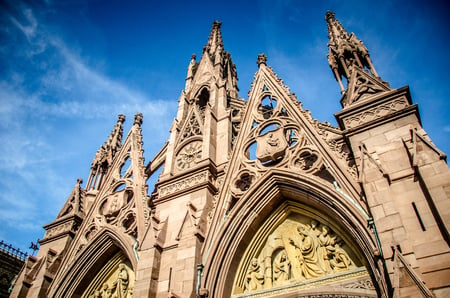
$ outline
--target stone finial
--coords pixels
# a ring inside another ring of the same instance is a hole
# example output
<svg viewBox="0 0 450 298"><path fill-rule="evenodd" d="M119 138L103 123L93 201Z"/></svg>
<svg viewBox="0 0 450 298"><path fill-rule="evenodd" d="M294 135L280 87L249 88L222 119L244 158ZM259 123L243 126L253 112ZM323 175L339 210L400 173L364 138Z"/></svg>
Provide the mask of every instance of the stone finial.
<svg viewBox="0 0 450 298"><path fill-rule="evenodd" d="M334 20L335 16L335 13L330 11L327 11L325 16L325 20L327 21L330 20Z"/></svg>
<svg viewBox="0 0 450 298"><path fill-rule="evenodd" d="M119 114L118 117L118 122L120 123L124 123L126 118L125 115L121 114Z"/></svg>
<svg viewBox="0 0 450 298"><path fill-rule="evenodd" d="M267 56L263 53L262 53L258 55L257 62L256 62L258 66L258 68L261 64L268 65L266 64L267 60Z"/></svg>
<svg viewBox="0 0 450 298"><path fill-rule="evenodd" d="M77 185L81 185L83 183L83 179L82 178L78 178L77 181Z"/></svg>
<svg viewBox="0 0 450 298"><path fill-rule="evenodd" d="M139 113L135 115L134 125L135 124L136 126L136 124L140 126L141 126L141 125L143 121L143 117L142 113Z"/></svg>
<svg viewBox="0 0 450 298"><path fill-rule="evenodd" d="M219 20L214 20L213 23L213 28L215 28L220 29L222 22L218 21Z"/></svg>

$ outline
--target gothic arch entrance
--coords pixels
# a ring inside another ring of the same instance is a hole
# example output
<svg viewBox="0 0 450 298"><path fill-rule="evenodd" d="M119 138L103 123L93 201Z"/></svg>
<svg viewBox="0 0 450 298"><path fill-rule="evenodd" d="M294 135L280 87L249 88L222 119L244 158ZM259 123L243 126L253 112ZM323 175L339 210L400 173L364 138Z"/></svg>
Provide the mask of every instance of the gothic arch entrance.
<svg viewBox="0 0 450 298"><path fill-rule="evenodd" d="M93 278L90 283L80 296L84 298L99 297L117 297L119 298L132 297L132 293L134 285L135 276L131 264L128 259L124 256L122 252L118 252L110 259L103 266ZM74 294L77 295L83 289L81 288Z"/></svg>
<svg viewBox="0 0 450 298"><path fill-rule="evenodd" d="M233 284L232 297L256 297L266 296L275 297L279 295L294 294L296 298L299 293L307 294L346 294L352 296L376 297L377 294L366 267L367 263L353 239L343 230L335 220L317 210L284 198L284 202L274 211L258 230L249 244L240 261Z"/></svg>
<svg viewBox="0 0 450 298"><path fill-rule="evenodd" d="M204 287L210 291L209 297L298 297L320 294L341 295L368 297L387 296L382 269L377 261L377 252L375 240L367 227L367 219L331 185L324 184L312 177L299 175L279 170L272 170L248 190L246 194L236 203L224 222L222 231L212 245L205 261Z"/></svg>
<svg viewBox="0 0 450 298"><path fill-rule="evenodd" d="M131 246L126 245L126 239L123 239L108 229L103 229L93 240L87 247L80 247L80 252L78 253L69 267L65 269L65 273L60 280L56 280L58 287L53 290L55 291L48 294L52 297L115 297L119 298L132 297L135 278L134 268L136 268L136 261Z"/></svg>

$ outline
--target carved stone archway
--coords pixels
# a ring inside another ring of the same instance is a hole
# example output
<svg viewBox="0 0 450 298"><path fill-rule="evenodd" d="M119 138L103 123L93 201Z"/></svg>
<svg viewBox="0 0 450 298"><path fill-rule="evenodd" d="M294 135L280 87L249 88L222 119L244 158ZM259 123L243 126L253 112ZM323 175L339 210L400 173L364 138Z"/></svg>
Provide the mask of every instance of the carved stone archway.
<svg viewBox="0 0 450 298"><path fill-rule="evenodd" d="M233 284L232 297L256 297L267 296L274 297L280 295L305 293L305 289L312 293L319 294L327 293L353 296L376 297L377 294L366 267L366 261L354 242L334 220L320 211L282 197L283 202L267 219L255 234L244 253L237 270Z"/></svg>
<svg viewBox="0 0 450 298"><path fill-rule="evenodd" d="M205 267L202 286L209 291L209 297L222 297L239 296L239 291L245 292L243 285L246 274L253 259L260 257L268 238L276 233L278 228L288 220L294 221L289 225L294 226L310 224L308 221L316 220L320 226L327 225L337 235L342 238L345 245L345 250L355 264L353 273L360 276L355 281L355 288L360 281L360 287L366 287L363 280L368 280L369 288L367 292L359 291L366 296L387 296L387 289L384 283L383 271L378 259L375 239L367 227L367 218L350 202L338 191L310 176L300 176L288 171L274 170L268 172L242 196L225 219L221 231L211 245L207 258L204 263ZM318 284L310 284L312 280L320 282L333 275L318 276L318 280L311 279L306 282L311 285L306 287L304 281L291 278L286 287L291 294L308 296L315 291ZM282 251L281 246L275 243L272 248L274 252L265 254L271 255L271 262L280 257ZM358 293L350 288L344 291L330 293L331 297L344 292L357 297ZM276 293L263 293L257 288L254 293L262 297L266 296L277 297ZM338 274L338 278L347 279L346 272ZM244 293L249 296L251 293ZM283 291L283 295L288 295Z"/></svg>
<svg viewBox="0 0 450 298"><path fill-rule="evenodd" d="M65 259L63 264L71 264L65 268L61 266L60 270L65 270L64 274L61 274L59 279L52 282L57 286L52 288L49 297L91 297L95 297L95 291L100 290L106 282L111 289L111 292L117 292L119 279L123 278L124 272L120 278L121 271L125 268L128 281L127 289L121 297L131 297L135 278L134 273L137 264L132 249L132 245L112 231L108 229L104 229L97 234L90 244L86 247L81 249L72 262ZM118 288L124 289L123 285Z"/></svg>
<svg viewBox="0 0 450 298"><path fill-rule="evenodd" d="M90 283L81 296L82 298L100 297L104 298L111 297L123 298L132 297L135 278L134 272L130 263L121 251L119 252L106 262L106 263L92 279Z"/></svg>

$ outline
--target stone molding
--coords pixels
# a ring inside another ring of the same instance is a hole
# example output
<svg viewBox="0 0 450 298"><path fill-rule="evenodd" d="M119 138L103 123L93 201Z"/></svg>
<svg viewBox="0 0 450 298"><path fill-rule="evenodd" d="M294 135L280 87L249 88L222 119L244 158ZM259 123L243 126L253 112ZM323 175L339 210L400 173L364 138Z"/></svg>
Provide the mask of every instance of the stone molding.
<svg viewBox="0 0 450 298"><path fill-rule="evenodd" d="M46 232L43 239L39 241L42 244L52 241L53 239L62 237L69 233L73 237L78 230L83 220L82 218L76 215L71 216L63 218L51 223L44 226L44 229L46 229Z"/></svg>
<svg viewBox="0 0 450 298"><path fill-rule="evenodd" d="M353 128L362 124L366 123L393 113L403 109L407 107L408 103L405 98L402 97L389 102L384 103L372 108L343 119L344 120L344 124L346 128Z"/></svg>
<svg viewBox="0 0 450 298"><path fill-rule="evenodd" d="M162 183L158 186L157 191L157 195L152 202L156 203L169 198L176 195L181 194L188 190L191 190L197 187L202 186L206 184L216 191L216 188L214 184L215 180L214 176L208 168L204 168L193 172L184 174L184 175L167 183Z"/></svg>
<svg viewBox="0 0 450 298"><path fill-rule="evenodd" d="M252 293L239 294L230 296L233 298L248 297L277 297L278 295L281 297L285 297L285 295L293 294L297 297L308 298L349 298L372 297L377 297L372 281L364 268L359 268L351 271L339 274L333 277L326 277L318 279L312 282L299 282L283 287L276 287L271 289L256 291Z"/></svg>
<svg viewBox="0 0 450 298"><path fill-rule="evenodd" d="M416 113L419 119L417 108L412 103L409 87L407 86L401 88L379 94L375 94L371 97L348 107L336 113L335 116L344 134L345 135L361 128L372 125L379 124L384 121L388 121L402 113L409 112L411 108Z"/></svg>

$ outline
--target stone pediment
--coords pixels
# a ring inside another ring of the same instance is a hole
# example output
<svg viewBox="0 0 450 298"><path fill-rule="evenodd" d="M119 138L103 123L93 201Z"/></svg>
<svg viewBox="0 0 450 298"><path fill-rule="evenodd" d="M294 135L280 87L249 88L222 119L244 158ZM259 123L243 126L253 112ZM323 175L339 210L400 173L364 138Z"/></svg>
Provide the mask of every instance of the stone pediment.
<svg viewBox="0 0 450 298"><path fill-rule="evenodd" d="M336 177L329 172L329 165L334 164L334 169L345 172L356 181L354 163L350 162L349 150L346 146L340 130L327 123L321 123L312 118L309 111L302 109L301 104L271 69L262 64L258 72L256 73L243 119L243 123L232 159L230 166L231 176L231 181L224 185L229 185L232 195L237 200L268 171L275 168L295 171L301 175L311 175L331 186ZM343 185L344 181L338 183ZM339 160L339 165L335 163Z"/></svg>

